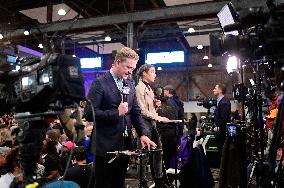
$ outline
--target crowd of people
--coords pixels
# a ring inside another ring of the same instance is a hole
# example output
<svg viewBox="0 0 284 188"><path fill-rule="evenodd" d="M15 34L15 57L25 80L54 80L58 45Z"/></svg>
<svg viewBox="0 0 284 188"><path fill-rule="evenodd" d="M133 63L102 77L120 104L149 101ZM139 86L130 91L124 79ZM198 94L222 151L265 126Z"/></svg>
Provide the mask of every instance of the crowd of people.
<svg viewBox="0 0 284 188"><path fill-rule="evenodd" d="M91 167L90 165L93 161L93 155L90 149L90 142L91 132L93 127L92 123L84 121L85 132L84 137L74 142L70 136L67 136L61 123L59 118L52 118L47 121L48 125L44 132L45 136L42 141L41 150L37 161L34 177L36 179L45 178L45 182L56 180L64 175L64 170L68 168L67 172L65 175L65 180L70 180L74 181L80 185L80 187L87 187L86 184L91 176ZM19 182L23 181L23 168L20 163L21 159L19 151L21 146L16 136L18 127L17 122L13 121L6 121L9 119L14 119L14 114L10 114L9 116L4 116L6 119L1 118L0 138L0 176L1 188L10 187L12 182ZM85 173L79 173L74 176L74 172L80 171L78 167L85 167L88 171L84 170ZM68 162L70 155L72 149L73 156L69 165Z"/></svg>

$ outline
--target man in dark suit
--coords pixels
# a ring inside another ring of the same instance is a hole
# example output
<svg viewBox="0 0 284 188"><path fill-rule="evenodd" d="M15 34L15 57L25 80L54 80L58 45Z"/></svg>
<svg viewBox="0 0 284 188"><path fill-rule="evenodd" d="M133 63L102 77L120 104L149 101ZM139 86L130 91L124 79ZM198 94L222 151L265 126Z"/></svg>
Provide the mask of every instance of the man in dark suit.
<svg viewBox="0 0 284 188"><path fill-rule="evenodd" d="M226 124L230 122L231 106L231 104L229 100L224 96L226 92L226 86L223 84L217 84L213 90L214 95L217 97L217 105L216 109L214 113L214 120L217 132L216 134L216 138L217 146L218 150L219 160L221 159L223 145L224 145L226 137Z"/></svg>
<svg viewBox="0 0 284 188"><path fill-rule="evenodd" d="M117 52L113 65L109 72L95 80L92 84L88 96L93 105L95 113L96 133L96 139L93 144L96 146L95 157L95 174L96 188L123 188L124 186L125 176L129 160L129 157L125 156L120 156L110 163L108 163L113 156L111 156L106 152L118 151L132 149L131 134L131 126L133 126L140 137L142 147L155 148L156 144L149 139L145 134L142 123L141 111L137 103L135 91L135 88L132 82L127 80L135 68L139 57L136 52L129 48L126 47ZM85 119L92 122L92 112L89 105L85 108ZM122 91L125 85L128 85L129 92L127 95L127 99L122 100Z"/></svg>

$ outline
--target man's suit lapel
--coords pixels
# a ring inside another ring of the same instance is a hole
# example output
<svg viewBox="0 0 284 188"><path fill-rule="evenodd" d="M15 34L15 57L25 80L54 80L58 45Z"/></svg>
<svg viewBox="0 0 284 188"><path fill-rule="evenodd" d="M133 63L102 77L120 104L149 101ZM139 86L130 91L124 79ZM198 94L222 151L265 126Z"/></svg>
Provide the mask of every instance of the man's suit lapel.
<svg viewBox="0 0 284 188"><path fill-rule="evenodd" d="M105 80L106 79L111 91L115 94L114 95L121 98L120 93L120 91L119 91L115 82L111 74L109 73L111 72L107 72L105 76Z"/></svg>

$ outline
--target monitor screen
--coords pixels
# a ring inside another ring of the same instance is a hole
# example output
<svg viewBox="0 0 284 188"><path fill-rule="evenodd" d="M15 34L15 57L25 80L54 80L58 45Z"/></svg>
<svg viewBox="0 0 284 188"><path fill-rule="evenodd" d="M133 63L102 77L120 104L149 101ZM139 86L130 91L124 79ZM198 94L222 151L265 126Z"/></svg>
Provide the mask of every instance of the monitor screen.
<svg viewBox="0 0 284 188"><path fill-rule="evenodd" d="M237 14L233 7L231 3L227 3L217 15L219 21L222 28L222 29L227 25L233 24L236 23L237 19ZM237 35L240 33L237 31L231 31L229 32L224 32L224 34L228 34Z"/></svg>
<svg viewBox="0 0 284 188"><path fill-rule="evenodd" d="M7 62L12 63L16 63L17 61L17 57L15 56L7 55Z"/></svg>
<svg viewBox="0 0 284 188"><path fill-rule="evenodd" d="M184 63L184 59L185 59L184 55L184 51L169 51L167 52L163 52L147 53L145 59L145 63L150 64L165 64L180 63Z"/></svg>
<svg viewBox="0 0 284 188"><path fill-rule="evenodd" d="M100 57L94 57L90 58L81 58L80 60L81 68L84 69L90 69L101 68L102 64L102 58Z"/></svg>

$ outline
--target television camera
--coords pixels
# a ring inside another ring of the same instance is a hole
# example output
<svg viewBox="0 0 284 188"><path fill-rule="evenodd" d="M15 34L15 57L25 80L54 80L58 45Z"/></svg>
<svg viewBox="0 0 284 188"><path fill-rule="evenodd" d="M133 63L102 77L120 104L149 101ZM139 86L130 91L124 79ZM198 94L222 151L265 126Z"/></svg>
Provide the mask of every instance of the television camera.
<svg viewBox="0 0 284 188"><path fill-rule="evenodd" d="M18 123L18 127L15 132L19 146L19 155L24 174L24 184L28 184L35 181L33 177L35 173L36 162L38 161L40 154L42 143L48 126L47 119L56 117L63 112L64 108L68 106L73 106L86 98L85 97L84 80L82 74L79 59L70 56L57 53L49 53L41 58L33 57L28 57L21 59L11 55L1 54L0 71L0 109L1 113L16 112L15 118ZM22 187L21 184L15 187ZM17 65L20 69L15 69Z"/></svg>
<svg viewBox="0 0 284 188"><path fill-rule="evenodd" d="M217 14L224 33L210 33L210 47L212 55L217 56L223 55L225 53L242 55L240 56L254 60L263 58L265 56L274 57L278 57L280 53L283 56L284 36L284 23L281 21L284 19L283 8L283 1L277 1L277 5L271 0L267 0L268 9L261 7L253 7L241 10L237 13L234 9L232 4L229 3ZM227 25L222 25L222 23L227 23Z"/></svg>
<svg viewBox="0 0 284 188"><path fill-rule="evenodd" d="M1 112L15 111L16 112L30 112L32 113L45 112L49 110L63 110L63 106L70 105L76 101L79 105L79 101L85 99L84 81L81 70L79 60L71 56L63 55L56 53L46 54L42 59L35 57L28 57L21 60L15 57L14 60L11 55L6 55L7 59L13 59L13 61L1 62L3 67L5 68L0 75L1 79L0 97L1 103ZM18 70L13 69L16 66L20 66ZM5 58L5 55L1 56Z"/></svg>
<svg viewBox="0 0 284 188"><path fill-rule="evenodd" d="M198 104L198 106L202 106L207 109L210 109L212 107L217 106L217 100L213 98L198 98L197 106Z"/></svg>

